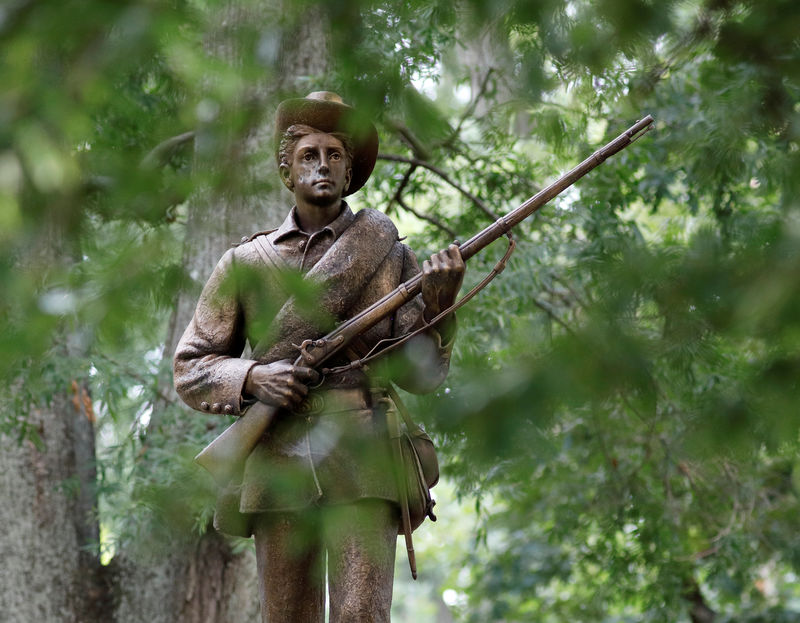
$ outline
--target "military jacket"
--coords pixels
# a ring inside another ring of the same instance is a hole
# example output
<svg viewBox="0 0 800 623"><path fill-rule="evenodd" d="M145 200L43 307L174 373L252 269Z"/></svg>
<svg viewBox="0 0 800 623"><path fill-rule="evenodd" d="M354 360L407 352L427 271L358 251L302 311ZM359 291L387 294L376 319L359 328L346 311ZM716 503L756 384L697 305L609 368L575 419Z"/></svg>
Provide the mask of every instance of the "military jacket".
<svg viewBox="0 0 800 623"><path fill-rule="evenodd" d="M299 229L293 208L279 229L254 236L227 252L221 259L204 288L191 321L177 347L174 362L174 382L179 394L193 409L239 416L254 400L243 393L248 373L254 365L295 357L301 339L321 337L335 324L356 314L420 271L412 251L398 240L396 228L384 214L368 208L355 215L344 201L340 216L322 230L310 235ZM314 504L339 504L370 497L398 501L384 420L374 398L381 391L362 369L329 375L294 412L282 410L247 461L237 494L241 513L300 510ZM404 388L418 392L431 391L443 381L448 370L452 338L445 345L434 329L410 342L415 368L404 377ZM362 352L386 338L404 334L420 325L424 305L418 296L363 335L359 345ZM301 304L305 287L319 286L313 310ZM300 285L292 271L306 278Z"/></svg>

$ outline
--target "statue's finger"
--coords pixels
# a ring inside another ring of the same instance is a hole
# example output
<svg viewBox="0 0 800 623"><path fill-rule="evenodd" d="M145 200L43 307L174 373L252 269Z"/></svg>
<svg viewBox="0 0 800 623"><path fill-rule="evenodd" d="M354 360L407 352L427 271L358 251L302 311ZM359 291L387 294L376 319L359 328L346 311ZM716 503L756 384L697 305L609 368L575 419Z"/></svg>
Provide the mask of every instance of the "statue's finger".
<svg viewBox="0 0 800 623"><path fill-rule="evenodd" d="M310 383L317 383L320 379L320 374L314 369L302 366L295 366L294 369L295 376L303 383L307 384Z"/></svg>
<svg viewBox="0 0 800 623"><path fill-rule="evenodd" d="M460 248L455 244L451 244L447 250L447 254L450 259L457 265L463 265L463 259L460 252Z"/></svg>

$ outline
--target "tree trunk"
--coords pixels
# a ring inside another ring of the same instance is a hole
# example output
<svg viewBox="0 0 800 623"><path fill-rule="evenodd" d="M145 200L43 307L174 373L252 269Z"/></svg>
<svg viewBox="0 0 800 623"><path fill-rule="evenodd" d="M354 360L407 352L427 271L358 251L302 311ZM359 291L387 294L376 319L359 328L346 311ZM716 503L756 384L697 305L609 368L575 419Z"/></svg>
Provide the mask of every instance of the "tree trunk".
<svg viewBox="0 0 800 623"><path fill-rule="evenodd" d="M52 381L62 389L45 402L41 388L17 386L12 392L32 395L33 404L21 419L28 428L29 435L0 434L0 524L3 530L0 547L0 619L7 621L48 621L91 623L99 620L107 593L98 551L99 533L96 512L94 418L91 400L85 385L80 379ZM25 250L25 261L17 268L41 277L56 267L72 261L63 244L64 237L53 227L45 227L39 244ZM48 355L56 363L54 370L70 369L64 360L74 353L66 332L59 333L59 341Z"/></svg>
<svg viewBox="0 0 800 623"><path fill-rule="evenodd" d="M64 393L57 396L48 407L32 409L27 416L28 423L37 431L41 444L6 436L0 437L0 520L4 533L0 546L0 612L4 621L50 621L85 623L100 620L97 613L103 607L102 572L97 553L98 529L94 512L94 452L93 425L83 404L86 388L76 383L76 403Z"/></svg>
<svg viewBox="0 0 800 623"><path fill-rule="evenodd" d="M494 107L511 104L520 99L514 91L512 68L515 62L508 38L502 28L503 21L500 17L487 23L475 23L468 9L461 3L459 26L459 42L457 63L470 80L471 98L475 102L471 117L481 119ZM514 117L514 131L521 136L528 136L530 132L530 121L528 113L522 108Z"/></svg>
<svg viewBox="0 0 800 623"><path fill-rule="evenodd" d="M277 97L283 89L298 92L298 77L323 75L326 68L327 33L317 15L314 19L282 32L275 79L248 94L264 112L263 120L242 137L235 137L231 153L242 160L226 163L226 170L240 172L239 184L227 184L224 192L199 191L191 202L184 248L184 268L195 282L196 289L182 293L177 302L165 343L165 369L171 369L172 354L193 313L199 290L224 252L244 235L279 225L291 205L290 197L279 182L272 152L272 117ZM190 547L170 548L165 544L166 554L141 558L130 552L123 552L116 557L118 577L115 619L118 623L173 623L251 622L259 618L256 565L251 549L234 553L226 539L210 529ZM211 37L208 45L215 55L236 67L243 52L235 47L237 25L261 23L265 32L274 32L274 22L261 10L233 3L218 21L219 31ZM197 414L186 407L177 422L166 419L155 408L148 435L165 435L174 440L184 439L190 421L208 417L208 426L221 425L220 417ZM241 189L274 181L273 190L253 196ZM161 392L177 398L172 387L171 374L165 374ZM202 147L197 145L196 166L203 166Z"/></svg>

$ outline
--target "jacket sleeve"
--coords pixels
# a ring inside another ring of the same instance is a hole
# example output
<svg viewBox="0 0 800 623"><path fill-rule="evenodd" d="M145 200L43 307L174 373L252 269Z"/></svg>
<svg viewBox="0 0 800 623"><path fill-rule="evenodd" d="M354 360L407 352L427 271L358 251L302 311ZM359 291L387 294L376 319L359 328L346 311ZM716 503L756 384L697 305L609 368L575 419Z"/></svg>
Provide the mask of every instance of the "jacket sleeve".
<svg viewBox="0 0 800 623"><path fill-rule="evenodd" d="M200 411L239 415L244 405L242 396L247 374L258 361L241 358L246 341L244 330L244 314L237 288L234 266L234 249L230 249L222 257L202 291L192 319L178 344L173 361L174 383L177 392L188 405Z"/></svg>
<svg viewBox="0 0 800 623"><path fill-rule="evenodd" d="M399 386L412 393L428 393L436 389L445 379L448 373L452 350L455 339L456 327L455 313L447 321L446 331L430 329L409 341L405 346L401 355L405 361L407 374L394 379ZM424 305L420 294L399 309L395 317L393 332L396 336L403 335L422 326ZM404 256L401 282L405 282L420 272L418 261L410 248L404 245Z"/></svg>

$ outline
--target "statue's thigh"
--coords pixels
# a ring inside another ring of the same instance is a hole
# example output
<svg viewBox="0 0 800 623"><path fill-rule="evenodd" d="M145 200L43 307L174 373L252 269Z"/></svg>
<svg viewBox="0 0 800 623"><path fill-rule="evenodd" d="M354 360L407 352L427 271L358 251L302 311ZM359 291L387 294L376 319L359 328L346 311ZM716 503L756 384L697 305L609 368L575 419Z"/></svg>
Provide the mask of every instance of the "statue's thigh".
<svg viewBox="0 0 800 623"><path fill-rule="evenodd" d="M325 513L325 539L328 555L328 567L331 623L389 622L391 605L394 564L398 525L397 509L394 504L381 500L363 500L354 504L328 507Z"/></svg>
<svg viewBox="0 0 800 623"><path fill-rule="evenodd" d="M324 619L325 595L324 568L324 551L321 540L321 527L316 513L310 511L305 513L263 514L256 523L254 534L259 578L262 619L264 623L322 623Z"/></svg>

